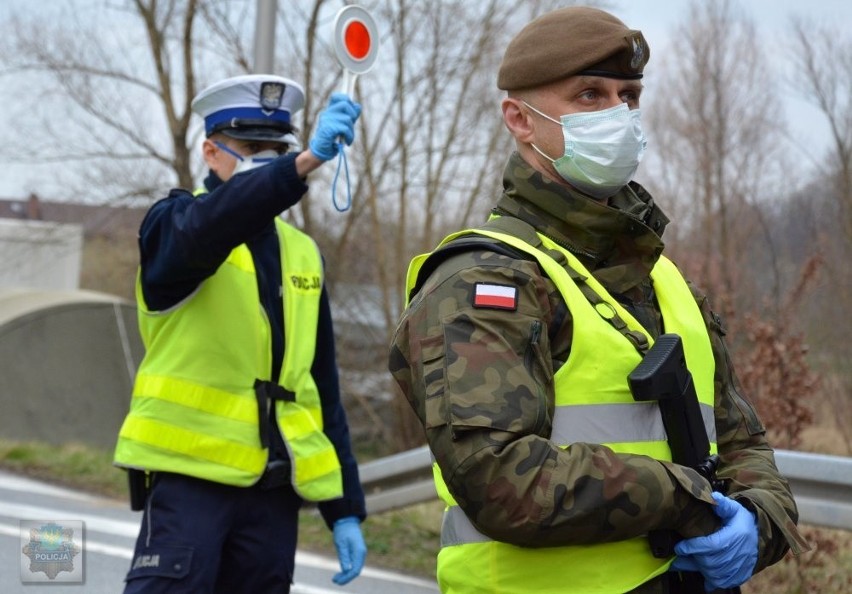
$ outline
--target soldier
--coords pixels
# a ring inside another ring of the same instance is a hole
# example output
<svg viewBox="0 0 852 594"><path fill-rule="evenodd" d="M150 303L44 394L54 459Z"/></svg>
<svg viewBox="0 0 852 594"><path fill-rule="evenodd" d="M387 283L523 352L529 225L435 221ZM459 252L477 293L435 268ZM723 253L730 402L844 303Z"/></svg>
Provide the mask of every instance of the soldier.
<svg viewBox="0 0 852 594"><path fill-rule="evenodd" d="M304 105L304 92L298 83L275 75L248 75L225 79L194 97L192 109L204 119L206 135L201 152L211 172L195 195L179 188L152 206L139 229L140 266L137 283L140 331L147 351L136 376L130 410L120 431L114 462L130 471L132 500L145 512L124 592L283 592L289 592L294 569L298 514L303 500L316 501L337 548L341 570L332 580L343 585L361 573L367 551L359 526L367 514L339 391L332 324L321 256L312 239L277 216L303 198L306 176L338 153L342 140L351 144L361 107L343 94L335 94L320 117L308 150L289 151L295 140L292 118Z"/></svg>
<svg viewBox="0 0 852 594"><path fill-rule="evenodd" d="M504 190L486 224L451 235L433 252L412 261L407 287L409 301L392 340L388 368L423 425L434 460L437 492L447 505L438 560L438 585L447 593L539 594L695 592L734 589L785 554L808 549L796 528L797 510L787 482L778 472L761 421L739 387L723 340L724 329L705 298L663 254L662 234L669 221L649 194L632 179L646 146L639 110L643 71L650 53L643 35L606 12L583 6L552 11L530 22L507 47L498 76L498 87L509 93L502 103L503 119L517 146L504 171ZM712 447L721 456L717 475L727 488L727 496L713 491L707 479L691 468L674 463L657 404L633 401L626 378L664 329L681 336ZM658 558L652 553L648 533L672 530L679 542Z"/></svg>

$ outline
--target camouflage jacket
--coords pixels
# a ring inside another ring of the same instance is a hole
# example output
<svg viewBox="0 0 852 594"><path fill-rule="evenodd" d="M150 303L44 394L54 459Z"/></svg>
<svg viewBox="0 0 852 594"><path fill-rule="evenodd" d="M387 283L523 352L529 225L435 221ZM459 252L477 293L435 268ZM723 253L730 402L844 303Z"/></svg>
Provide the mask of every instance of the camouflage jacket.
<svg viewBox="0 0 852 594"><path fill-rule="evenodd" d="M554 409L553 373L566 362L571 349L572 317L554 284L532 260L474 248L451 254L430 274L401 317L390 347L389 369L423 425L429 445L452 495L479 531L496 540L529 547L572 545L627 539L655 529L673 529L686 538L706 534L718 529L708 482L692 469L638 455L620 454L595 443L575 443L565 451L549 440ZM573 253L655 338L662 331L649 274L664 247L660 237L669 221L641 186L632 183L604 205L542 177L515 153L504 173L504 191L493 212L520 219ZM715 403L720 477L730 481L729 495L756 513L760 536L757 571L779 560L790 547L796 552L808 549L796 528L798 513L787 482L779 473L761 421L737 382L723 338L724 330L702 294L690 285L708 328L715 357ZM513 311L473 307L473 285L483 282L518 287L517 310ZM532 319L541 321L541 357L530 356Z"/></svg>

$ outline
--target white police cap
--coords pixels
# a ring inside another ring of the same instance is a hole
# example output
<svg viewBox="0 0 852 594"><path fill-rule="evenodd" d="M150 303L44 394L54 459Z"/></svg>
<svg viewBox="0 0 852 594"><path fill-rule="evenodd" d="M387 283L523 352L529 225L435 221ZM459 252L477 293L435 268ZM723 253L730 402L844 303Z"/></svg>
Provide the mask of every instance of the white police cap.
<svg viewBox="0 0 852 594"><path fill-rule="evenodd" d="M291 116L301 110L304 104L304 90L298 83L280 76L264 74L255 74L228 78L212 85L200 92L192 101L192 111L204 118L206 136L220 132L234 138L248 140L262 140L295 143Z"/></svg>

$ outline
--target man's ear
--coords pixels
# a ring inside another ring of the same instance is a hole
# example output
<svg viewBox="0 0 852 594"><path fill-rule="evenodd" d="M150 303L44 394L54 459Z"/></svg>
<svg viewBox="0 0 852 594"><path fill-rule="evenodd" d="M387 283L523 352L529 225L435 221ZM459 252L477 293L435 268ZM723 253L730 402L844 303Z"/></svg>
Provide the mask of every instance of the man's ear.
<svg viewBox="0 0 852 594"><path fill-rule="evenodd" d="M218 154L220 150L210 138L204 140L202 147L202 154L208 168L215 171L217 163Z"/></svg>
<svg viewBox="0 0 852 594"><path fill-rule="evenodd" d="M534 127L531 115L525 107L520 99L512 97L506 97L501 104L504 122L507 128L517 141L525 143L531 143L534 139Z"/></svg>

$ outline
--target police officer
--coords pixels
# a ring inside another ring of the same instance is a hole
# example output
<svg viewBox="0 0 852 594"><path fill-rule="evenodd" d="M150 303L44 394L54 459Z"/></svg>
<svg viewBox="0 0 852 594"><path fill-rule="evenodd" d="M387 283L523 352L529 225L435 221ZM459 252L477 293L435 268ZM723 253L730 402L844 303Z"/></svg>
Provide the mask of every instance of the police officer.
<svg viewBox="0 0 852 594"><path fill-rule="evenodd" d="M508 92L502 103L503 119L517 146L504 171L504 190L485 225L451 235L432 253L412 261L407 287L410 300L393 337L388 367L423 425L435 463L436 489L448 506L442 527L437 579L444 593L536 594L690 592L735 588L786 553L807 549L796 528L797 512L788 485L777 470L761 421L739 387L723 340L724 330L703 296L662 253L662 236L668 220L649 194L632 179L646 146L639 110L643 71L650 53L644 36L604 11L583 6L552 11L530 22L508 45L498 75L498 87ZM662 332L681 335L712 449L720 454L718 476L727 488L727 496L712 491L709 481L691 468L674 464L657 404L633 400L626 378ZM648 533L673 532L679 541L671 554L654 557Z"/></svg>
<svg viewBox="0 0 852 594"><path fill-rule="evenodd" d="M361 573L367 551L359 525L367 514L339 391L329 300L323 281L323 261L312 239L277 216L298 202L306 192L305 176L338 153L341 140L351 144L361 107L343 94L334 94L320 117L307 151L287 151L295 142L292 118L304 105L304 90L292 80L273 75L249 75L226 79L202 91L192 102L193 111L203 117L206 133L201 152L211 172L196 195L178 188L152 206L140 227L140 265L136 288L140 328L146 351L135 381L130 410L118 437L114 463L144 478L149 489L125 592L288 592L293 577L299 507L304 500L315 501L333 536L341 567L333 582L344 585Z"/></svg>

